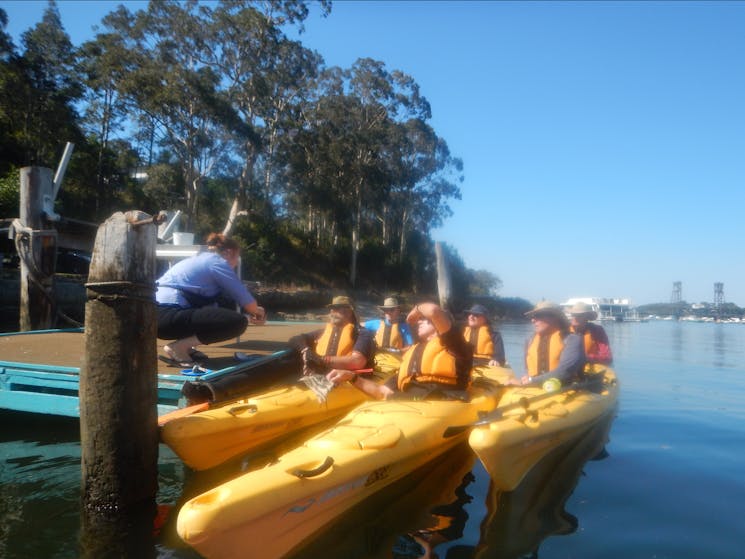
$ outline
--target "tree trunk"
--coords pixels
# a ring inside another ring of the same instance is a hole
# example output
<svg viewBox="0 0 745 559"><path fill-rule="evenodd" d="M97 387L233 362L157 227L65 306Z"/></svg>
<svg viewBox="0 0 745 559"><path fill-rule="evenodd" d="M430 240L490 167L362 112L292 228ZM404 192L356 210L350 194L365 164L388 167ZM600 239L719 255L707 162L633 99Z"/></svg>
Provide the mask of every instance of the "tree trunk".
<svg viewBox="0 0 745 559"><path fill-rule="evenodd" d="M362 213L362 180L358 181L358 182L355 194L356 199L355 212L353 221L352 236L352 250L350 270L350 282L353 288L356 284L357 268L357 262L360 244Z"/></svg>

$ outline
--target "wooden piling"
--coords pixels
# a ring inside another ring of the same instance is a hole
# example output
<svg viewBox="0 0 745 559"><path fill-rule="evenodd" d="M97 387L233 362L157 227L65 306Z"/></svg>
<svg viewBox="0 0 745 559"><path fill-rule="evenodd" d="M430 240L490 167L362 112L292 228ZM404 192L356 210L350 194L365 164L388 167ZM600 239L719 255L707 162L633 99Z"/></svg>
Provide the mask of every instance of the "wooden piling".
<svg viewBox="0 0 745 559"><path fill-rule="evenodd" d="M45 199L53 199L54 187L51 169L33 166L20 168L20 192L19 223L14 232L20 258L20 308L19 325L21 331L48 329L53 326L55 317L54 292L54 275L56 259L57 241L56 230L46 227L47 223L43 210Z"/></svg>
<svg viewBox="0 0 745 559"><path fill-rule="evenodd" d="M142 212L115 213L99 228L95 241L88 282L85 315L85 357L80 376L80 410L83 528L82 539L84 556L129 556L129 551L149 540L152 517L141 519L154 512L157 487L157 460L158 456L156 350L157 329L154 296L156 228Z"/></svg>
<svg viewBox="0 0 745 559"><path fill-rule="evenodd" d="M435 250L437 270L437 282L440 307L447 310L450 310L451 287L450 276L446 258L441 242L435 242Z"/></svg>

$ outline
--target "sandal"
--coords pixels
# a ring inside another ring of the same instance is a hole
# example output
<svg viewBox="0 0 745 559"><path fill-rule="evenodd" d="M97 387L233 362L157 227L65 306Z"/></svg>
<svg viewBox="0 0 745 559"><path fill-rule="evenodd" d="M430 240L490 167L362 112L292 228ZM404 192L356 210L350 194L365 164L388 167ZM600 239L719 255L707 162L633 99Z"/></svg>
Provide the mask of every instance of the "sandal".
<svg viewBox="0 0 745 559"><path fill-rule="evenodd" d="M176 359L166 355L158 355L158 359L163 362L173 367L186 368L195 366L195 362L191 361L180 361Z"/></svg>
<svg viewBox="0 0 745 559"><path fill-rule="evenodd" d="M206 361L210 358L206 354L193 348L189 352L189 356L191 360L197 363L201 363Z"/></svg>

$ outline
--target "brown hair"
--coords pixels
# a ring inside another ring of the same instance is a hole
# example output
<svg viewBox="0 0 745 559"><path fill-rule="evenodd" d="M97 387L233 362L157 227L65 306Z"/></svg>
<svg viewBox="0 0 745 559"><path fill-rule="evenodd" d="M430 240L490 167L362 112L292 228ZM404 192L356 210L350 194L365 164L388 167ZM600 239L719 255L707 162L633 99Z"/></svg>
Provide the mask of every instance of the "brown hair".
<svg viewBox="0 0 745 559"><path fill-rule="evenodd" d="M235 239L226 237L222 234L213 232L207 237L206 244L209 249L221 253L227 250L234 249L232 250L240 251L240 245Z"/></svg>

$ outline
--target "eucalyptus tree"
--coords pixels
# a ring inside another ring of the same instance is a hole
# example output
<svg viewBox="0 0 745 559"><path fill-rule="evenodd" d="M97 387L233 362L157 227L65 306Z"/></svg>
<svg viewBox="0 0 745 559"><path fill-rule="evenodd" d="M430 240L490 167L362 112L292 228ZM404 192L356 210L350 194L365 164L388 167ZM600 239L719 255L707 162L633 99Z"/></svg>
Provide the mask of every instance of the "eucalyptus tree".
<svg viewBox="0 0 745 559"><path fill-rule="evenodd" d="M393 144L397 150L389 160L393 181L387 201L383 206L383 214L379 218L383 225L383 237L388 238L388 230L398 234L398 258L401 263L406 253L408 236L412 228L429 237L431 230L442 225L444 219L453 215L448 201L462 198L458 184L463 181L461 160L452 156L445 140L439 137L428 123L421 119L411 119L397 125L398 141Z"/></svg>
<svg viewBox="0 0 745 559"><path fill-rule="evenodd" d="M370 59L360 59L348 70L333 68L325 72L319 86L321 90L318 99L306 112L305 124L290 146L288 175L292 184L297 208L312 208L317 217L308 219L308 223L323 224L330 217L339 231L348 235L350 250L349 280L354 285L357 279L357 260L363 237L379 235L386 243L394 230L404 240L408 229L415 224L428 234L431 226L447 215L447 198L460 196L457 186L443 178L446 171L458 161L451 158L445 144L425 122L431 117L430 107L413 78L400 71L388 71L383 63ZM421 209L429 219L417 221L412 213ZM405 243L400 241L401 251L405 250Z"/></svg>
<svg viewBox="0 0 745 559"><path fill-rule="evenodd" d="M102 20L106 37L97 43L101 64L108 76L116 79L117 90L132 109L130 117L133 124L145 123L145 130L156 146L173 156L173 163L179 167L184 187L183 207L188 221L197 217L201 183L224 156L232 114L220 94L220 75L202 62L204 45L209 39L205 34L205 9L194 0L185 1L164 0L147 4L147 9L132 13L122 6ZM108 66L106 62L120 56L127 62Z"/></svg>
<svg viewBox="0 0 745 559"><path fill-rule="evenodd" d="M282 29L292 24L302 28L302 23L308 16L308 2L301 0L258 2L246 0L221 1L215 10L204 9L210 24L206 32L211 40L203 45L207 56L203 62L216 69L222 79L226 94L232 107L240 117L240 125L233 129L239 144L239 156L242 163L237 190L224 231L229 234L238 214L245 211L249 201L267 214L273 214L272 174L277 144L280 136L294 126L295 108L308 91L308 80L314 76L322 61L318 55L286 37ZM325 0L319 3L324 16L330 11L330 2Z"/></svg>
<svg viewBox="0 0 745 559"><path fill-rule="evenodd" d="M76 122L77 116L74 105L83 93L75 69L75 51L68 35L64 29L56 3L50 0L40 22L22 34L21 41L24 51L14 63L24 77L15 84L19 89L13 92L14 97L12 102L17 118L14 125L18 138L24 149L23 164L40 164L53 167L66 141L79 142L82 136Z"/></svg>
<svg viewBox="0 0 745 559"><path fill-rule="evenodd" d="M14 188L18 190L17 177L17 172L14 167L21 164L23 159L23 150L19 133L20 125L24 120L22 111L18 110L18 95L28 87L28 81L21 67L18 53L10 35L5 32L8 22L7 13L0 7L0 151L4 155L0 160L0 177L12 172Z"/></svg>
<svg viewBox="0 0 745 559"><path fill-rule="evenodd" d="M110 190L115 170L105 163L112 160L108 153L112 139L118 132L123 130L128 114L126 98L122 93L122 83L132 69L125 38L118 32L98 33L94 39L83 44L79 51L79 66L86 86L82 125L90 138L95 139L97 156L96 167L97 207L102 200L109 199L113 194ZM119 17L129 18L129 13L116 12L107 16L111 20Z"/></svg>

